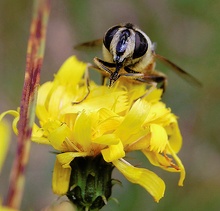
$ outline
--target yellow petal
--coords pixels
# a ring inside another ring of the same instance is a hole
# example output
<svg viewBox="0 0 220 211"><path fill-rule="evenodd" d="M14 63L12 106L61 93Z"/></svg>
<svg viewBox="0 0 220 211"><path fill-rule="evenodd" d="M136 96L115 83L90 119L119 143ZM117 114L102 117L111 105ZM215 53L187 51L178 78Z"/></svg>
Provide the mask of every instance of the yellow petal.
<svg viewBox="0 0 220 211"><path fill-rule="evenodd" d="M109 146L108 148L101 150L101 152L105 161L107 162L111 162L118 159L123 157L125 156L125 152L123 148L123 146L121 142L117 143L119 144Z"/></svg>
<svg viewBox="0 0 220 211"><path fill-rule="evenodd" d="M38 143L38 144L42 144L51 145L51 144L47 138L43 137L32 136L31 139L32 141Z"/></svg>
<svg viewBox="0 0 220 211"><path fill-rule="evenodd" d="M105 134L107 135L103 135L97 138L92 141L94 143L106 145L114 145L119 143L120 141L120 139L114 134Z"/></svg>
<svg viewBox="0 0 220 211"><path fill-rule="evenodd" d="M38 91L37 101L36 110L36 115L41 122L46 122L50 115L48 112L48 104L50 97L49 93L50 93L53 86L53 83L51 82L47 82L40 86L40 87Z"/></svg>
<svg viewBox="0 0 220 211"><path fill-rule="evenodd" d="M66 96L67 95L65 87L61 86L57 86L59 87L56 87L56 89L54 89L50 97L50 99L48 103L48 112L49 112L51 117L57 118L60 119L60 112L63 106L67 103L64 99Z"/></svg>
<svg viewBox="0 0 220 211"><path fill-rule="evenodd" d="M79 104L73 105L75 106L70 106L66 108L61 112L64 113L74 113L85 110L88 111L94 112L104 108L114 111L115 113L119 113L125 111L127 108L127 99L124 92L123 91L113 92L107 87L101 87L95 88L98 90L92 90L86 100Z"/></svg>
<svg viewBox="0 0 220 211"><path fill-rule="evenodd" d="M150 141L150 150L158 153L164 151L166 146L168 143L168 139L167 134L165 129L159 125L155 124L151 124L150 127L151 136Z"/></svg>
<svg viewBox="0 0 220 211"><path fill-rule="evenodd" d="M103 108L98 111L99 115L99 122L96 128L96 133L94 135L98 137L104 134L109 133L113 133L111 132L117 129L117 128L121 123L123 119L124 118L118 115L112 111L108 109Z"/></svg>
<svg viewBox="0 0 220 211"><path fill-rule="evenodd" d="M164 196L165 186L163 180L154 173L146 169L142 168L137 168L126 163L118 160L114 161L113 162L113 163L120 172L131 182L142 186L143 187L152 195L156 202L157 202Z"/></svg>
<svg viewBox="0 0 220 211"><path fill-rule="evenodd" d="M183 186L183 184L185 177L185 169L180 159L179 158L171 148L169 144L167 146L171 153L170 154L172 155L173 159L169 158L164 156L165 155L154 153L155 152L150 152L146 150L144 150L142 151L152 164L161 168L164 170L171 172L175 172L180 173L180 178L178 184L179 186ZM173 163L173 161L174 159L175 163Z"/></svg>
<svg viewBox="0 0 220 211"><path fill-rule="evenodd" d="M145 131L143 131L143 135L135 139L137 140L131 144L130 145L126 147L126 151L132 151L145 149L147 148L148 150L150 143L150 133L148 133Z"/></svg>
<svg viewBox="0 0 220 211"><path fill-rule="evenodd" d="M132 107L121 124L116 130L115 133L122 141L124 145L131 143L129 141L130 136L140 132L140 128L141 128L147 116L150 109L150 105L147 103L143 101L139 100L137 100Z"/></svg>
<svg viewBox="0 0 220 211"><path fill-rule="evenodd" d="M145 99L149 102L153 103L158 102L161 98L162 93L163 95L163 90L161 89L156 89L154 90L150 93L143 99Z"/></svg>
<svg viewBox="0 0 220 211"><path fill-rule="evenodd" d="M0 121L2 121L3 118L7 115L11 115L15 117L13 121L12 125L14 132L17 136L18 132L17 127L17 124L19 120L19 112L14 110L8 110L8 111L1 113L0 117Z"/></svg>
<svg viewBox="0 0 220 211"><path fill-rule="evenodd" d="M150 121L150 123L163 124L163 125L168 124L168 120L167 115L171 114L170 113L170 109L167 109L165 104L161 102L156 102L155 104L151 104L151 108L147 117L145 121L145 122L147 125Z"/></svg>
<svg viewBox="0 0 220 211"><path fill-rule="evenodd" d="M71 132L69 128L68 128L66 124L63 124L61 125L51 132L49 133L48 138L48 139L53 147L58 150L62 151L62 145L65 140L69 137Z"/></svg>
<svg viewBox="0 0 220 211"><path fill-rule="evenodd" d="M1 172L1 171L4 161L6 157L7 152L9 147L10 139L11 134L9 128L8 124L6 124L6 122L1 121L0 124L0 147L1 151L0 156L0 174Z"/></svg>
<svg viewBox="0 0 220 211"><path fill-rule="evenodd" d="M55 161L55 162L53 174L52 183L52 188L54 193L59 195L63 195L67 193L69 186L69 181L71 173L71 168L63 168L61 164L60 164L58 160Z"/></svg>
<svg viewBox="0 0 220 211"><path fill-rule="evenodd" d="M66 153L62 153L57 155L57 159L63 168L70 168L70 164L72 160L76 157L82 157L89 156L88 152L64 152Z"/></svg>
<svg viewBox="0 0 220 211"><path fill-rule="evenodd" d="M172 167L171 164L170 160L167 159L161 154L156 153L151 151L145 150L142 151L144 154L148 159L152 165L157 166L163 169L164 170L171 172L179 172L179 170Z"/></svg>
<svg viewBox="0 0 220 211"><path fill-rule="evenodd" d="M43 135L46 137L48 137L48 135L62 125L64 123L60 122L57 118L57 120L49 120L44 124L42 126L42 130L44 133Z"/></svg>
<svg viewBox="0 0 220 211"><path fill-rule="evenodd" d="M55 81L56 81L61 85L74 87L75 86L79 83L86 69L87 65L88 64L79 61L75 56L72 56L68 58L63 64L55 77Z"/></svg>
<svg viewBox="0 0 220 211"><path fill-rule="evenodd" d="M97 120L97 115L96 113L86 112L84 111L80 113L76 119L73 131L73 136L78 143L83 147L84 151L87 151L91 144L92 132L92 122Z"/></svg>
<svg viewBox="0 0 220 211"><path fill-rule="evenodd" d="M182 146L182 138L181 133L179 129L178 124L176 120L174 120L166 127L165 128L169 137L169 143L172 148L176 154L177 153L178 153Z"/></svg>
<svg viewBox="0 0 220 211"><path fill-rule="evenodd" d="M45 144L50 145L50 143L47 137L44 136L44 131L41 127L40 129L35 123L33 126L32 133L32 135L31 140L40 144Z"/></svg>
<svg viewBox="0 0 220 211"><path fill-rule="evenodd" d="M168 148L171 154L178 166L180 170L180 178L178 184L179 186L183 186L183 183L185 179L186 174L185 169L181 161L174 151L172 149L170 145L168 143Z"/></svg>
<svg viewBox="0 0 220 211"><path fill-rule="evenodd" d="M98 110L99 114L100 121L102 121L102 122L107 120L115 118L119 118L120 116L110 109L102 108Z"/></svg>

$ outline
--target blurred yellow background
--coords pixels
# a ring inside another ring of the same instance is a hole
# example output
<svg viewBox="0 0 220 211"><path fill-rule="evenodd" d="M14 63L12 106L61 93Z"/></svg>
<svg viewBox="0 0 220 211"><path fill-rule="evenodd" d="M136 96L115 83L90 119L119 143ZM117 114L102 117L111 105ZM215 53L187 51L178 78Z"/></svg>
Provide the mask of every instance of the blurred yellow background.
<svg viewBox="0 0 220 211"><path fill-rule="evenodd" d="M46 49L41 78L42 83L48 80L52 80L54 75L66 58L74 54L85 61L92 61L92 57L102 55L98 51L87 53L77 52L72 48L75 44L103 37L103 35L108 28L118 23L129 22L136 24L157 44L156 52L168 58L192 74L203 83L203 87L199 89L194 88L173 73L166 67L158 63L157 68L168 75L169 84L163 100L179 118L179 122L183 137L183 147L179 155L186 169L187 175L184 187L177 187L179 175L169 173L151 166L141 154L131 154L129 159L156 172L167 183L165 197L157 204L145 190L138 186L127 182L116 170L113 177L122 181L124 187L114 186L112 196L119 200L119 206L112 200L102 210L107 211L168 210L220 210L220 144L219 140L220 122L220 20L219 12L220 8L220 0L196 0L192 1L186 0L166 0L162 1L146 0L123 0L119 1L113 0L67 0L65 1L52 1L52 5L47 34ZM0 112L10 109L15 109L19 106L23 83L27 43L32 12L32 1L28 0L19 1L3 0L0 3ZM51 148L32 143L30 161L26 172L27 178L21 210L39 210L57 200L57 196L52 193L51 184L53 165L55 158ZM0 180L0 195L5 196L7 192L9 174L16 147L16 139L13 138L6 162ZM93 79L97 81L100 79L97 73L91 73Z"/></svg>

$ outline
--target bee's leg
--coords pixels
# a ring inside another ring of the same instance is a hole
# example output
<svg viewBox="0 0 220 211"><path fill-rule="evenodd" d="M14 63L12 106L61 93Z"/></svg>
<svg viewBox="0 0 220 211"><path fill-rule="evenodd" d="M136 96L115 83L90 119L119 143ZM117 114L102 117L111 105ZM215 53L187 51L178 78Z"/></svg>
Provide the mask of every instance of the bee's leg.
<svg viewBox="0 0 220 211"><path fill-rule="evenodd" d="M88 64L84 75L85 82L87 90L87 93L86 94L80 101L72 102L72 105L78 104L82 102L87 98L90 93L90 89L89 76L89 71L88 70L91 66L91 64Z"/></svg>
<svg viewBox="0 0 220 211"><path fill-rule="evenodd" d="M109 78L106 76L102 75L102 80L101 84L105 86L107 85Z"/></svg>
<svg viewBox="0 0 220 211"><path fill-rule="evenodd" d="M155 86L157 86L163 90L163 94L165 92L167 84L167 78L164 74L156 72L152 73L154 74L146 75L142 78L140 78L136 79L136 80L141 82L150 84L154 83L158 84Z"/></svg>
<svg viewBox="0 0 220 211"><path fill-rule="evenodd" d="M94 58L94 62L96 65L94 69L98 70L104 77L104 79L109 79L109 85L107 86L111 87L114 83L121 75L120 76L119 71L121 68L120 66L117 68L115 63L112 63L104 61L96 57ZM103 80L103 84L106 84L106 82L107 81Z"/></svg>
<svg viewBox="0 0 220 211"><path fill-rule="evenodd" d="M164 94L166 87L167 83L167 79L165 75L161 73L156 72L152 73L154 74L148 75L143 78L135 79L141 82L149 84L151 87L147 90L148 91L139 98L143 98L147 96L148 95L157 88L158 84L160 85L159 88L161 88L163 91Z"/></svg>
<svg viewBox="0 0 220 211"><path fill-rule="evenodd" d="M90 68L96 70L100 73L101 73L102 78L101 80L101 84L104 85L106 84L107 80L113 72L112 70L115 69L115 64L106 62L96 57L95 56L94 61L95 65L91 65Z"/></svg>
<svg viewBox="0 0 220 211"><path fill-rule="evenodd" d="M139 97L142 98L148 95L154 90L155 90L159 83L159 87L163 90L163 94L165 91L167 83L167 79L165 75L159 72L154 71L154 72L150 74L142 73L138 72L133 70L128 67L125 68L125 69L127 73L125 74L123 74L123 76L128 77L142 83L145 83L151 87L146 91L146 93Z"/></svg>
<svg viewBox="0 0 220 211"><path fill-rule="evenodd" d="M96 57L94 59L94 63L97 65L92 67L100 72L101 72L102 75L107 76L111 76L109 75L113 74L114 71L111 70L114 70L116 67L114 63L112 63L106 62Z"/></svg>
<svg viewBox="0 0 220 211"><path fill-rule="evenodd" d="M104 85L105 83L105 79L106 77L102 75L101 81L102 79L101 84Z"/></svg>
<svg viewBox="0 0 220 211"><path fill-rule="evenodd" d="M166 74L165 76L163 73L154 71L154 72L149 74L138 72L133 70L128 67L126 67L124 68L127 73L122 75L123 76L128 77L135 80L143 83L152 84L154 82L158 85L159 83L159 87L162 89L164 94L166 88L167 82Z"/></svg>
<svg viewBox="0 0 220 211"><path fill-rule="evenodd" d="M136 80L136 79L140 79L144 78L145 74L144 76L144 73L135 71L128 67L124 67L124 70L128 73L121 74L121 76L128 77L128 78Z"/></svg>

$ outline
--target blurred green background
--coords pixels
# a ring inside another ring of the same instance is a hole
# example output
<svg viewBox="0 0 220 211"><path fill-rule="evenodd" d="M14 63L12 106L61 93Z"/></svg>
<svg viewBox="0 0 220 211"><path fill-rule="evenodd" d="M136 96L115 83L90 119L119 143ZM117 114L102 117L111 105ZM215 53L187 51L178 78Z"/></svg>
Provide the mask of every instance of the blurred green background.
<svg viewBox="0 0 220 211"><path fill-rule="evenodd" d="M77 54L81 59L92 62L92 57L102 54L98 53L87 55L73 51L73 45L102 37L106 30L113 25L125 22L131 22L137 25L148 34L152 41L157 42L157 53L167 57L192 74L203 83L203 87L199 89L194 88L173 73L166 67L158 63L156 68L168 74L169 84L163 99L166 103L179 118L179 122L183 137L183 146L179 155L186 169L187 175L184 187L176 186L180 175L168 173L153 167L139 154L131 154L132 159L137 157L136 164L145 166L154 171L166 182L165 196L158 205L143 188L128 182L115 170L114 177L122 181L124 187L114 186L112 196L118 199L119 205L112 201L101 210L106 211L169 210L220 210L220 144L219 140L220 122L220 32L220 0L166 0L162 1L148 0L123 0L119 1L113 0L67 0L63 1L52 1L52 6L48 29L45 56L41 77L41 83L53 79L53 75L59 68L66 58L73 54ZM15 109L19 106L23 83L27 43L32 12L32 1L28 0L19 1L3 0L0 3L0 112L10 109ZM22 210L40 210L56 201L58 197L51 192L51 180L54 158L54 154L50 153L51 149L37 144L32 144L30 162L27 169L27 176L24 197L22 203ZM16 141L12 140L10 150L0 180L0 195L5 197L8 187L8 177L15 151ZM93 80L99 74L93 74Z"/></svg>

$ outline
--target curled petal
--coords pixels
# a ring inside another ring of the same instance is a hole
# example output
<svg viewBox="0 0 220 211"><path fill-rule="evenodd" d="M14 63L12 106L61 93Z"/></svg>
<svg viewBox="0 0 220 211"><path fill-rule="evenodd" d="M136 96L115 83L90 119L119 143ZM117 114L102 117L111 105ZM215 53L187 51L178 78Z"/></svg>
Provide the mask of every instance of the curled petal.
<svg viewBox="0 0 220 211"><path fill-rule="evenodd" d="M183 186L183 183L185 179L185 175L186 175L185 169L181 161L174 151L172 149L170 145L168 143L168 148L170 152L178 166L180 170L180 178L178 184L179 186Z"/></svg>
<svg viewBox="0 0 220 211"><path fill-rule="evenodd" d="M121 142L117 143L119 144L109 146L108 148L101 150L101 152L105 161L107 162L111 162L118 159L123 157L125 156L125 152L123 146Z"/></svg>
<svg viewBox="0 0 220 211"><path fill-rule="evenodd" d="M179 172L179 167L178 169L177 165L175 169L173 164L172 166L172 161L171 159L167 159L164 155L150 151L146 150L142 150L142 151L144 154L148 159L152 165L162 168L164 170L171 172Z"/></svg>
<svg viewBox="0 0 220 211"><path fill-rule="evenodd" d="M185 177L185 169L181 161L174 151L172 149L168 143L167 147L171 154L173 158L173 160L170 158L164 155L152 152L146 150L142 150L142 151L152 164L161 168L167 171L171 172L175 172L180 173L180 178L178 184L179 186L183 186L183 184ZM174 163L173 161L174 159Z"/></svg>
<svg viewBox="0 0 220 211"><path fill-rule="evenodd" d="M172 148L176 154L177 153L178 153L182 146L182 138L181 133L179 129L178 124L175 117L173 117L170 124L166 127L165 128L169 137L169 143Z"/></svg>
<svg viewBox="0 0 220 211"><path fill-rule="evenodd" d="M119 160L115 160L117 161L113 161L113 163L116 167L130 182L141 185L143 187L152 195L156 202L160 202L158 201L163 197L165 189L165 185L162 179L159 177L154 173L146 169L142 168L137 168L133 166Z"/></svg>
<svg viewBox="0 0 220 211"><path fill-rule="evenodd" d="M9 114L10 115L14 116L15 117L13 121L12 125L14 132L17 136L18 132L17 127L17 124L19 120L19 112L14 110L8 110L8 111L1 113L0 117L0 121L2 121L2 120L5 116Z"/></svg>
<svg viewBox="0 0 220 211"><path fill-rule="evenodd" d="M71 171L71 169L69 168L63 168L59 161L57 159L55 162L53 174L52 183L52 188L54 193L59 195L63 195L67 193L69 186L69 182Z"/></svg>

